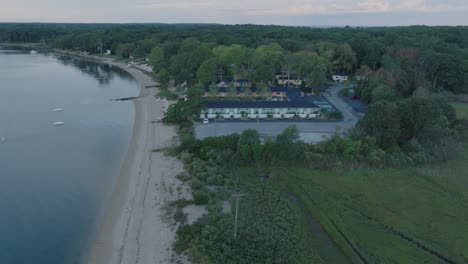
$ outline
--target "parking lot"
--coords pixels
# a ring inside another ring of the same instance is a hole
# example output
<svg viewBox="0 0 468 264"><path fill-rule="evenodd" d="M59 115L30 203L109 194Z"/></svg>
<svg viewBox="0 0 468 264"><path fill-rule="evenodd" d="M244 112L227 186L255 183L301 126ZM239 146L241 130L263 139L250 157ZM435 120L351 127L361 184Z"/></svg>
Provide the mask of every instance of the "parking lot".
<svg viewBox="0 0 468 264"><path fill-rule="evenodd" d="M324 93L324 97L339 110L343 113L344 121L304 120L295 121L289 120L267 121L258 120L240 121L219 121L211 120L209 124L205 124L199 123L195 124L195 138L202 139L209 137L221 136L236 133L240 133L245 130L250 129L258 130L263 137L268 136L275 136L281 133L287 127L294 125L299 129L302 141L313 143L319 142L332 135L337 132L341 134L354 127L359 119L359 115L347 104L340 98L338 94L345 87L339 86L332 86Z"/></svg>

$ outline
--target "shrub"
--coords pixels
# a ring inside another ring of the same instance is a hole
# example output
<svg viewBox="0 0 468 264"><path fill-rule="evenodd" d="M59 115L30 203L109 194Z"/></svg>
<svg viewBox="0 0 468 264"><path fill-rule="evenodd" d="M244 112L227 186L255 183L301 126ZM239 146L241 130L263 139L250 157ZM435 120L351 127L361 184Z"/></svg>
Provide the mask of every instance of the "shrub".
<svg viewBox="0 0 468 264"><path fill-rule="evenodd" d="M194 200L194 204L199 205L206 205L208 203L209 199L208 193L206 191L202 190L198 190L193 193Z"/></svg>
<svg viewBox="0 0 468 264"><path fill-rule="evenodd" d="M190 164L193 158L193 155L185 151L183 152L182 152L180 156L180 160L185 164Z"/></svg>
<svg viewBox="0 0 468 264"><path fill-rule="evenodd" d="M182 208L177 207L175 212L173 217L174 217L175 222L178 223L184 224L186 222L187 216L185 213L184 214Z"/></svg>
<svg viewBox="0 0 468 264"><path fill-rule="evenodd" d="M190 184L190 187L194 190L198 190L202 188L203 188L204 184L199 180L196 178L192 179L192 180Z"/></svg>
<svg viewBox="0 0 468 264"><path fill-rule="evenodd" d="M176 252L180 254L181 253L185 251L189 248L191 242L197 237L199 232L201 229L201 225L197 224L193 224L195 225L184 225L179 227L176 233L177 237L177 239L174 245L174 248Z"/></svg>
<svg viewBox="0 0 468 264"><path fill-rule="evenodd" d="M456 158L458 154L462 151L462 145L459 141L452 137L447 137L443 139L438 143L431 148L430 152L435 161L445 161L451 159Z"/></svg>
<svg viewBox="0 0 468 264"><path fill-rule="evenodd" d="M342 112L338 111L333 111L335 112L330 112L325 114L326 118L331 119L343 119L343 115Z"/></svg>
<svg viewBox="0 0 468 264"><path fill-rule="evenodd" d="M178 98L178 96L167 89L162 88L158 94L159 97L164 98L168 100L177 100Z"/></svg>

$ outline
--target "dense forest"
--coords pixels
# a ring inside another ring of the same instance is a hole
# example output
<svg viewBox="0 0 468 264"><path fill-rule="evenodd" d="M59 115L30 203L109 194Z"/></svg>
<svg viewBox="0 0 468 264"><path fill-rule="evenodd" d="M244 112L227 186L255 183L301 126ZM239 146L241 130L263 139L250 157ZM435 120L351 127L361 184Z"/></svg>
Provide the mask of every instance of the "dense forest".
<svg viewBox="0 0 468 264"><path fill-rule="evenodd" d="M178 83L187 82L194 85L200 83L207 85L220 77L247 79L258 82L268 82L274 73L283 70L295 74L295 78L307 78L313 86L326 82L326 77L335 72L357 73L364 76L374 73L388 85L397 95L408 96L417 90L448 91L459 93L468 91L467 69L468 65L468 27L427 27L423 26L384 28L318 28L246 25L159 24L2 24L0 27L0 42L26 43L41 42L57 48L98 53L108 50L121 57L143 58L148 56L162 80L174 79ZM362 96L368 101L372 100L371 88L363 89ZM385 93L386 87L379 87L380 93ZM369 86L376 86L375 82L370 82Z"/></svg>

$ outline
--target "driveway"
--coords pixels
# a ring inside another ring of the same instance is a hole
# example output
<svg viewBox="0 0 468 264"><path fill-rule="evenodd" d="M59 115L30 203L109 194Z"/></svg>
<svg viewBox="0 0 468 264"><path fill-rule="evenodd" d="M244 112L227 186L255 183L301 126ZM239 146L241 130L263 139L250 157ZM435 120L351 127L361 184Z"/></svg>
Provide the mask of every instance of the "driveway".
<svg viewBox="0 0 468 264"><path fill-rule="evenodd" d="M258 130L263 137L268 136L275 136L281 133L287 127L294 125L299 129L302 141L313 143L319 142L336 133L343 133L354 127L359 119L359 116L350 106L340 99L339 92L346 87L339 85L330 87L324 94L324 97L335 107L343 113L344 121L325 121L315 120L307 121L291 121L293 120L281 121L212 121L208 124L196 123L194 126L196 139L203 139L209 137L221 136L236 133L240 133L248 129Z"/></svg>
<svg viewBox="0 0 468 264"><path fill-rule="evenodd" d="M359 114L349 105L340 98L339 94L342 90L346 88L342 85L336 85L327 89L327 91L322 95L336 108L342 112L344 119L340 122L335 122L342 125L340 126L345 130L347 130L354 127L360 118Z"/></svg>

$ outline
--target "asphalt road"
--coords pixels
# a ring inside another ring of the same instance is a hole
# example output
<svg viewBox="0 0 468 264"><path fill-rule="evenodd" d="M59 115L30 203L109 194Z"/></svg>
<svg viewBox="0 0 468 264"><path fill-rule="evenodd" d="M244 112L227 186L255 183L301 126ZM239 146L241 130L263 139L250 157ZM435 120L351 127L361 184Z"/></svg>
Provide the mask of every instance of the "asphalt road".
<svg viewBox="0 0 468 264"><path fill-rule="evenodd" d="M262 136L275 136L281 133L287 127L294 125L299 129L302 140L306 142L318 142L336 133L343 133L354 127L359 119L359 116L348 104L341 100L338 94L345 87L338 85L330 87L324 94L324 97L339 110L343 113L343 121L295 121L261 121L257 122L248 121L244 122L240 121L220 121L216 122L212 121L208 124L196 123L194 127L196 138L201 139L209 137L221 136L236 133L240 133L245 130L250 129L258 130Z"/></svg>

